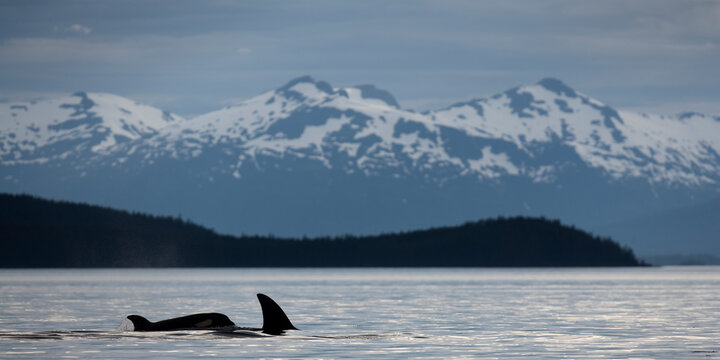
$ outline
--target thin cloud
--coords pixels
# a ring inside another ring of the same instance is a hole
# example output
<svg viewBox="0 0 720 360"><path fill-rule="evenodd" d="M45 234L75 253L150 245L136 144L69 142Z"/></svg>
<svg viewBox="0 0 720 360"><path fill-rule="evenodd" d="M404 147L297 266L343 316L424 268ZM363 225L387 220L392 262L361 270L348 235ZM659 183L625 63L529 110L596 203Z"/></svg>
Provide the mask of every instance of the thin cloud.
<svg viewBox="0 0 720 360"><path fill-rule="evenodd" d="M56 32L72 34L79 35L87 36L88 35L92 32L92 28L79 24L75 24L65 27L56 26L55 29Z"/></svg>

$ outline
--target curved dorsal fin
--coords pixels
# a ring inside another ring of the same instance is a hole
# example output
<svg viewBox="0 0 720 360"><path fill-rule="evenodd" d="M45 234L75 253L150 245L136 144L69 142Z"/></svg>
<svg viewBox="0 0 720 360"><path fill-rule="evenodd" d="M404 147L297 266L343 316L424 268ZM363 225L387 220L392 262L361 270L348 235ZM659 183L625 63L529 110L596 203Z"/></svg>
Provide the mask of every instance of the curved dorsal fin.
<svg viewBox="0 0 720 360"><path fill-rule="evenodd" d="M150 321L143 317L139 315L131 315L127 316L128 321L129 319L133 324L134 330L137 331L148 331L152 323Z"/></svg>
<svg viewBox="0 0 720 360"><path fill-rule="evenodd" d="M296 330L284 312L276 302L269 297L263 294L257 294L262 310L263 318L263 324L262 331L268 334L277 335L282 334L284 330L290 330L288 329Z"/></svg>

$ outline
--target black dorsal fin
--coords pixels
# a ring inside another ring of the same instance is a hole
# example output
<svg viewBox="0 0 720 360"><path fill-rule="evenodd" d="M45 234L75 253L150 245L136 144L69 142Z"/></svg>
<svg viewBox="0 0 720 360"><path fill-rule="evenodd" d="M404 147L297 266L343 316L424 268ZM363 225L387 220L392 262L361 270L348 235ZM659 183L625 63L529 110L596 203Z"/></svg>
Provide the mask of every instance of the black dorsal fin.
<svg viewBox="0 0 720 360"><path fill-rule="evenodd" d="M262 310L263 318L263 324L262 331L268 334L277 335L282 334L284 330L296 330L284 312L276 302L269 297L263 294L257 294Z"/></svg>
<svg viewBox="0 0 720 360"><path fill-rule="evenodd" d="M148 331L152 323L150 321L143 317L139 315L130 315L126 317L129 320L133 323L134 331Z"/></svg>

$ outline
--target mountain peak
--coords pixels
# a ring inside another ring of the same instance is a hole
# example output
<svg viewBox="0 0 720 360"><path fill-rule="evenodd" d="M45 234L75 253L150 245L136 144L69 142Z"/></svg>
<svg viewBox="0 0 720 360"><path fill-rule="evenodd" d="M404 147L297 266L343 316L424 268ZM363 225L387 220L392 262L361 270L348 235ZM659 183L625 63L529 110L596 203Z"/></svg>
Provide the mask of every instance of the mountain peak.
<svg viewBox="0 0 720 360"><path fill-rule="evenodd" d="M314 78L309 75L303 75L305 76L300 76L291 80L281 87L278 89L288 89L300 83L310 83L314 84L315 82Z"/></svg>
<svg viewBox="0 0 720 360"><path fill-rule="evenodd" d="M545 78L538 82L538 84L546 89L555 93L559 95L565 95L572 98L576 97L577 95L575 91L560 80L555 78Z"/></svg>
<svg viewBox="0 0 720 360"><path fill-rule="evenodd" d="M327 82L323 81L317 81L312 77L308 75L304 75L296 78L290 81L278 89L279 92L291 91L292 88L299 84L311 84L315 86L319 90L328 94L332 94L333 90L331 86Z"/></svg>
<svg viewBox="0 0 720 360"><path fill-rule="evenodd" d="M359 90L360 90L362 98L367 99L375 99L380 100L389 105L396 108L400 107L398 103L391 93L385 90L377 88L373 85L369 84L363 85L358 85L354 87Z"/></svg>
<svg viewBox="0 0 720 360"><path fill-rule="evenodd" d="M79 97L81 101L77 104L65 104L61 105L61 108L71 108L75 110L75 112L73 115L77 116L78 115L88 111L91 107L95 106L95 102L89 98L87 92L79 91L72 94L72 97Z"/></svg>
<svg viewBox="0 0 720 360"><path fill-rule="evenodd" d="M392 94L385 90L377 88L375 85L369 84L358 85L351 88L341 89L334 89L328 82L315 80L312 76L304 75L291 80L287 83L276 90L276 93L281 94L287 98L303 101L308 98L313 98L323 94L330 95L338 94L345 97L349 97L348 91L357 91L356 96L363 99L370 99L379 100L392 107L399 109L399 104Z"/></svg>

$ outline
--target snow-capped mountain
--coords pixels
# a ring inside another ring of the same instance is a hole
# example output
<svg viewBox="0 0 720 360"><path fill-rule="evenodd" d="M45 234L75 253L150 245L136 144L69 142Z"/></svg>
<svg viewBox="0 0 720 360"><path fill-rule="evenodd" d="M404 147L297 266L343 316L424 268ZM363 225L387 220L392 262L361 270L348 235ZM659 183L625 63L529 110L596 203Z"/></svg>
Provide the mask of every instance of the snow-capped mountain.
<svg viewBox="0 0 720 360"><path fill-rule="evenodd" d="M451 224L480 217L517 214L546 215L589 228L674 207L689 206L720 194L720 118L693 113L670 117L620 111L576 91L556 79L545 79L534 85L517 87L487 98L473 99L424 113L403 109L390 93L370 85L341 88L305 76L235 105L187 120L115 95L78 93L71 97L33 103L0 105L0 191L23 192L166 214L180 213L225 232L291 235L341 233L371 233Z"/></svg>
<svg viewBox="0 0 720 360"><path fill-rule="evenodd" d="M42 163L57 161L66 161L68 157L106 155L116 151L118 144L135 140L147 139L169 124L182 121L179 116L111 94L78 92L71 96L35 102L0 104L0 160L3 165Z"/></svg>
<svg viewBox="0 0 720 360"><path fill-rule="evenodd" d="M516 161L506 168L506 173L534 174L537 181L552 181L554 173L558 172L557 157L542 162L535 166L525 167L521 163L530 164L542 154L537 152L548 144L561 144L568 147L589 167L600 169L613 179L642 178L651 183L691 186L717 184L720 179L720 119L691 113L674 117L656 116L616 110L596 100L575 91L556 79L544 79L536 85L515 88L488 99L479 99L455 105L445 110L429 114L438 123L457 130L476 139L499 139L511 143L522 153L517 157L526 159L521 162ZM491 152L492 146L485 148Z"/></svg>
<svg viewBox="0 0 720 360"><path fill-rule="evenodd" d="M420 173L429 180L442 182L449 177L472 176L482 181L503 176L525 176L537 182L554 182L568 161L546 153L549 148L562 148L566 156L577 157L587 166L601 170L613 180L640 178L654 184L693 186L717 184L720 179L720 119L692 113L676 117L658 116L619 111L577 92L556 79L545 79L535 85L515 88L487 99L475 99L432 112L420 113L401 109L391 94L370 86L334 89L327 83L303 77L240 104L197 117L190 121L171 124L143 144L154 159L166 155L196 157L208 148L221 146L236 157L225 170L239 178L244 163L259 166L273 158L291 157L314 160L329 168L339 168L348 173L376 174L387 171L397 177Z"/></svg>

